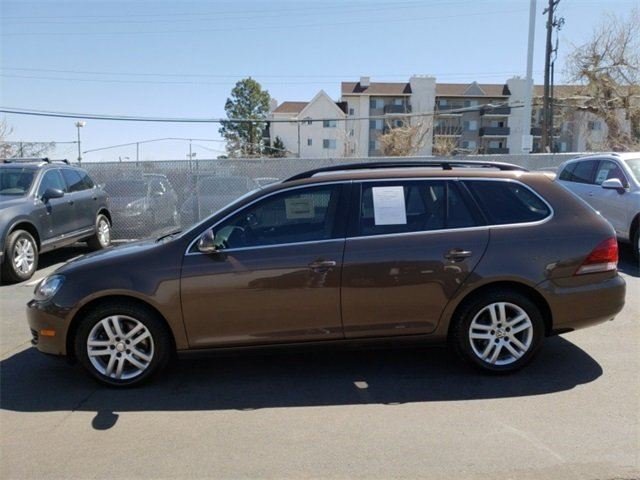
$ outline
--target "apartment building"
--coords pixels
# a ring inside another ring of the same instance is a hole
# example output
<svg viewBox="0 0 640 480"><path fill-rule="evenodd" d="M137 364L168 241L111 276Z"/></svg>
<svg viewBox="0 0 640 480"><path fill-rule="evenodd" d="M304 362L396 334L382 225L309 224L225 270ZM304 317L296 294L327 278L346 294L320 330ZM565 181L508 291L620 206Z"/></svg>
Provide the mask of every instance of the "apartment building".
<svg viewBox="0 0 640 480"><path fill-rule="evenodd" d="M278 121L270 123L269 130L270 137L272 142L278 137L283 141L288 156L296 156L312 158L349 157L352 149L345 132L346 103L333 101L322 89L311 101L307 102L286 101L280 104L273 105L269 118Z"/></svg>
<svg viewBox="0 0 640 480"><path fill-rule="evenodd" d="M271 138L280 137L291 154L315 157L369 157L383 155L380 137L393 128L411 125L426 129L431 133L423 139L416 155L437 155L455 152L492 154L534 152L540 151L542 86L536 85L533 93L531 130L525 133L524 104L527 86L526 80L518 77L510 78L503 84L483 84L437 83L433 76L412 76L408 82L371 82L369 77L362 77L356 82L341 82L341 101L334 101L322 90L309 102L285 102L272 109L272 119L306 119L301 126L289 122L271 125ZM555 86L554 95L560 105L554 112L554 150L560 152L585 151L602 143L607 138L606 124L594 115L577 108L585 97L580 96L580 87L573 85ZM329 118L336 118L337 122L315 121Z"/></svg>

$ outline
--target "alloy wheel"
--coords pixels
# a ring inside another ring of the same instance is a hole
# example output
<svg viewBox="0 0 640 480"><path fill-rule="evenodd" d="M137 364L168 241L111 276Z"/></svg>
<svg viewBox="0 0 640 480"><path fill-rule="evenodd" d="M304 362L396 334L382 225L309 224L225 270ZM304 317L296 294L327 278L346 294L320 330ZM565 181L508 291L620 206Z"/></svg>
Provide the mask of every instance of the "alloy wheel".
<svg viewBox="0 0 640 480"><path fill-rule="evenodd" d="M98 239L101 245L105 247L110 244L110 226L108 221L104 218L100 218L97 229L97 233Z"/></svg>
<svg viewBox="0 0 640 480"><path fill-rule="evenodd" d="M495 302L484 307L475 315L471 322L468 333L470 343L473 353L481 360L492 365L500 366L509 365L517 361L530 350L533 339L533 325L531 319L525 310L515 304L506 302Z"/></svg>
<svg viewBox="0 0 640 480"><path fill-rule="evenodd" d="M26 238L19 238L16 242L13 251L13 264L16 271L22 274L26 274L30 273L34 266L35 260L35 250L34 246L30 240Z"/></svg>
<svg viewBox="0 0 640 480"><path fill-rule="evenodd" d="M121 315L112 315L97 322L91 330L87 339L87 355L94 368L101 374L107 377L118 380L128 380L138 377L147 370L154 357L154 345L153 338L148 328L140 321L132 317Z"/></svg>

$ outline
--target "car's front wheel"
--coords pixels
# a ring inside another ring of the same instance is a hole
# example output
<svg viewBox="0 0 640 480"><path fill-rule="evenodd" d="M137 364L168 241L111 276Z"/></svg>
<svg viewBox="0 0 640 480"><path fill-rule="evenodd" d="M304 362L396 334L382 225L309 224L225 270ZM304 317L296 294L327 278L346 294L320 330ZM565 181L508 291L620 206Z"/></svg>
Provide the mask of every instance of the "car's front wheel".
<svg viewBox="0 0 640 480"><path fill-rule="evenodd" d="M5 244L4 260L2 266L2 276L4 280L11 282L19 282L27 280L35 273L38 263L38 249L36 241L30 233L24 230L14 230L7 238Z"/></svg>
<svg viewBox="0 0 640 480"><path fill-rule="evenodd" d="M482 370L494 373L506 373L516 371L529 363L541 344L544 336L544 322L539 308L529 297L519 292L503 289L491 291L484 295L476 297L462 306L453 326L451 339L457 352L466 360Z"/></svg>
<svg viewBox="0 0 640 480"><path fill-rule="evenodd" d="M95 226L95 234L86 242L91 250L98 250L106 248L111 245L111 224L108 218L103 214L99 214L96 219Z"/></svg>
<svg viewBox="0 0 640 480"><path fill-rule="evenodd" d="M75 350L78 360L88 372L100 382L109 386L126 387L137 385L143 382L163 368L168 362L172 345L169 333L163 321L149 309L135 303L120 302L109 305L103 305L95 309L82 319L75 337Z"/></svg>

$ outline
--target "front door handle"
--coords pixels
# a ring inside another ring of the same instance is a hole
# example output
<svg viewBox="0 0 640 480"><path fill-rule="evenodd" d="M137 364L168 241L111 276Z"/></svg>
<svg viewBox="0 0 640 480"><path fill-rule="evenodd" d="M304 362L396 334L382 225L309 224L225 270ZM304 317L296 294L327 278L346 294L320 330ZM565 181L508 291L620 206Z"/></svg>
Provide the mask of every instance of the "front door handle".
<svg viewBox="0 0 640 480"><path fill-rule="evenodd" d="M310 268L314 270L320 270L318 271L327 270L336 266L337 265L336 261L326 260L327 261L322 260L318 260L313 262L312 262L307 266Z"/></svg>
<svg viewBox="0 0 640 480"><path fill-rule="evenodd" d="M453 261L457 261L462 260L471 256L472 255L472 251L461 249L450 249L444 256L445 258Z"/></svg>

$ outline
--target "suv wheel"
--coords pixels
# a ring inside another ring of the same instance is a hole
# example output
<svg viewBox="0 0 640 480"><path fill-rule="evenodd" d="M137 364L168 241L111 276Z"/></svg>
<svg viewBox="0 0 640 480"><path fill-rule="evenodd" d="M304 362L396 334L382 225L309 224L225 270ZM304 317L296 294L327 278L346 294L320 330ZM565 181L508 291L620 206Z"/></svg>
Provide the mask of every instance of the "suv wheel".
<svg viewBox="0 0 640 480"><path fill-rule="evenodd" d="M96 219L95 226L95 232L94 236L90 238L87 242L89 247L93 250L98 250L106 248L111 244L111 226L109 221L107 217L103 214L99 214Z"/></svg>
<svg viewBox="0 0 640 480"><path fill-rule="evenodd" d="M544 324L542 316L536 304L528 297L518 292L507 290L495 290L486 295L476 298L464 305L453 327L451 339L458 354L481 370L493 373L507 373L515 371L526 365L533 357L540 346L544 335Z"/></svg>
<svg viewBox="0 0 640 480"><path fill-rule="evenodd" d="M9 235L5 244L4 261L2 265L2 273L4 278L11 282L19 282L27 280L32 277L37 268L38 260L38 252L37 245L33 237L29 232L22 230L16 230Z"/></svg>
<svg viewBox="0 0 640 480"><path fill-rule="evenodd" d="M169 359L171 347L170 337L166 327L152 312L136 304L122 302L109 305L105 305L92 311L82 320L75 337L75 350L78 359L85 369L100 382L109 386L124 387L132 386L142 383L166 365Z"/></svg>

